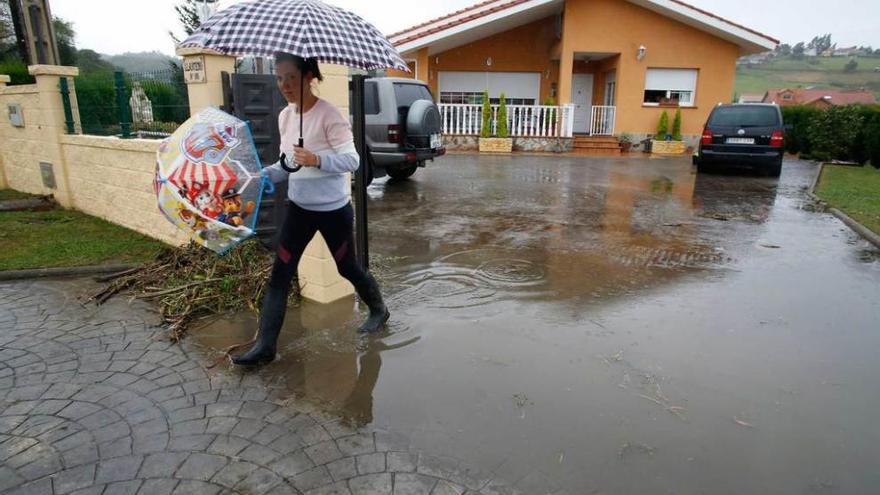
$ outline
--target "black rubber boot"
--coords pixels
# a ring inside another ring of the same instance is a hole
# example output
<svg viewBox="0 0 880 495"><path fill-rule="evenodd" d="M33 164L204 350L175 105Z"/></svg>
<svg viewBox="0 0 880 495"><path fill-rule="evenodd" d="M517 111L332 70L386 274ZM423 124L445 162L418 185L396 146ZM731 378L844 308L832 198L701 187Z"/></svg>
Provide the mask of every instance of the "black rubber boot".
<svg viewBox="0 0 880 495"><path fill-rule="evenodd" d="M362 301L368 306L370 313L365 321L357 331L361 333L372 333L381 330L391 315L383 301L379 286L371 274L367 274L366 279L355 287L358 294Z"/></svg>
<svg viewBox="0 0 880 495"><path fill-rule="evenodd" d="M278 338L284 319L287 307L287 291L276 288L268 287L263 301L260 322L259 332L255 344L245 353L231 359L235 365L252 366L266 364L274 360L276 355L276 346Z"/></svg>

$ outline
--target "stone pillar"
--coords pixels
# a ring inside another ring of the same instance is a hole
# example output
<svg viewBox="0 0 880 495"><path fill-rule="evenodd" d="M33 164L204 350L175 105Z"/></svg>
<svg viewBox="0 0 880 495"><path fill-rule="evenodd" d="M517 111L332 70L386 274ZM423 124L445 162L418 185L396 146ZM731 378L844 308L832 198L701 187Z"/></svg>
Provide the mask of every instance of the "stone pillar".
<svg viewBox="0 0 880 495"><path fill-rule="evenodd" d="M79 68L73 67L46 65L33 65L28 67L29 73L35 77L39 100L39 114L31 117L36 119L30 122L25 114L25 123L28 128L38 127L40 134L39 143L33 144L42 148L31 154L38 158L31 165L39 171L42 163L50 164L55 180L55 188L49 191L62 206L69 208L75 207L73 196L70 186L67 169L61 144L61 138L66 132L65 116L60 87L60 79L66 76L71 94L71 106L74 113L74 122L78 122L79 118L75 101L73 78L79 74Z"/></svg>
<svg viewBox="0 0 880 495"><path fill-rule="evenodd" d="M177 50L177 55L182 56L184 67L189 99L190 113L192 115L209 106L220 107L223 103L222 80L221 76L222 72L234 74L236 58L231 56L224 55L212 50L197 48L181 48Z"/></svg>

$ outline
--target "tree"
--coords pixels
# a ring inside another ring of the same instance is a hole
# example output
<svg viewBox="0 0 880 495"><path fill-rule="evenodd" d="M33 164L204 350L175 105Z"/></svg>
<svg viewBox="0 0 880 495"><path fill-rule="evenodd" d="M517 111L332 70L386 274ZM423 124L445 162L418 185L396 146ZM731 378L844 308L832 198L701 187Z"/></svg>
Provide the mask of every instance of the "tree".
<svg viewBox="0 0 880 495"><path fill-rule="evenodd" d="M831 34L826 34L824 35L815 36L810 42L807 47L810 48L814 48L818 55L829 49L833 46Z"/></svg>
<svg viewBox="0 0 880 495"><path fill-rule="evenodd" d="M846 64L844 67L844 72L850 73L856 71L858 67L858 63L856 59L855 58L851 58Z"/></svg>
<svg viewBox="0 0 880 495"><path fill-rule="evenodd" d="M184 0L174 7L179 21L186 35L189 36L201 26L202 21L214 12L217 4L217 0ZM169 34L176 44L182 41L176 37L170 30Z"/></svg>
<svg viewBox="0 0 880 495"><path fill-rule="evenodd" d="M677 141L682 141L681 128L682 122L681 111L680 109L677 109L673 120L672 133L672 140Z"/></svg>
<svg viewBox="0 0 880 495"><path fill-rule="evenodd" d="M90 49L83 49L76 52L77 66L83 72L107 72L115 70L115 66L101 58L100 54Z"/></svg>
<svg viewBox="0 0 880 495"><path fill-rule="evenodd" d="M508 126L507 117L506 98L503 92L500 95L500 105L498 110L497 121L497 128L496 135L500 138L505 138L509 137L509 133Z"/></svg>
<svg viewBox="0 0 880 495"><path fill-rule="evenodd" d="M491 108L488 90L485 90L483 94L481 121L481 126L480 137L487 138L492 135L491 128Z"/></svg>
<svg viewBox="0 0 880 495"><path fill-rule="evenodd" d="M665 139L669 132L669 120L668 113L664 110L660 117L656 130L656 139L661 140Z"/></svg>
<svg viewBox="0 0 880 495"><path fill-rule="evenodd" d="M792 56L799 59L804 57L805 45L803 42L798 42L792 49Z"/></svg>
<svg viewBox="0 0 880 495"><path fill-rule="evenodd" d="M776 47L775 51L778 55L783 56L787 56L791 55L792 49L791 45L784 43L782 43Z"/></svg>
<svg viewBox="0 0 880 495"><path fill-rule="evenodd" d="M75 31L72 23L57 17L53 17L53 29L55 33L56 42L59 56L59 64L66 66L76 66L77 51L75 47Z"/></svg>

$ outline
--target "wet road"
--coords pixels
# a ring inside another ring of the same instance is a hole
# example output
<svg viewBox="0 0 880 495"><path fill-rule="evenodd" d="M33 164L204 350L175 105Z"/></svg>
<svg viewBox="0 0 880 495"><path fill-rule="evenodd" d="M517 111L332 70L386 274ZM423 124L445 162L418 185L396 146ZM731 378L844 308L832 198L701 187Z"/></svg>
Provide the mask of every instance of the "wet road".
<svg viewBox="0 0 880 495"><path fill-rule="evenodd" d="M880 359L880 254L829 215L814 211L804 193L816 170L812 164L788 160L781 178L697 176L686 160L450 156L401 183L378 181L370 187L371 238L392 313L390 333L363 340L352 333L360 316L349 299L326 307L306 303L288 314L280 360L260 373L286 387L290 395L342 416L354 424L393 428L408 435L416 446L455 456L516 483L523 493L544 493L548 486L574 493L780 493L871 493L880 485L880 424ZM251 335L253 322L244 316L193 333L197 342L215 350Z"/></svg>

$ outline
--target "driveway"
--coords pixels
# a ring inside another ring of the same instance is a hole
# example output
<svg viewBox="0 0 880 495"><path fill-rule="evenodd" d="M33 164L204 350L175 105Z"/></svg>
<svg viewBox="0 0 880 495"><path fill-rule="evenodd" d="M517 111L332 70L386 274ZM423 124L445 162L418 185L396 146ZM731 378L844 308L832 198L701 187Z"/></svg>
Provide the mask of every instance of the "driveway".
<svg viewBox="0 0 880 495"><path fill-rule="evenodd" d="M811 163L787 161L781 179L695 175L685 159L661 159L449 156L400 183L378 181L370 187L370 221L374 269L384 284L392 316L389 333L364 339L352 333L360 316L351 299L325 306L306 303L289 311L278 361L256 373L201 367L217 349L251 337L255 322L245 314L194 331L182 348L151 342L145 307L113 306L121 315L71 312L67 326L32 335L28 321L50 319L57 302L41 305L42 316L3 317L15 330L4 337L4 348L34 353L38 338L75 342L121 327L113 322L141 314L98 351L81 342L56 351L93 363L69 376L35 366L36 382L112 379L116 358L181 368L182 380L206 384L157 398L169 384L145 392L166 419L156 452L186 452L168 472L190 484L207 478L217 490L246 491L254 481L214 483L233 461L266 468L277 489L380 493L392 485L402 493L462 493L469 489L487 493L868 493L879 483L880 434L875 419L880 406L880 362L875 358L880 338L880 255L829 214L817 212L804 193L816 170ZM6 287L5 305L30 307L18 294L62 298L72 290L56 284ZM17 407L18 367L30 363L25 358L0 377L10 408ZM110 356L109 369L79 356L87 352L120 352L149 345L149 354ZM225 400L264 402L229 412L223 427L209 417ZM102 487L108 482L100 447L90 483ZM146 460L137 439L119 457ZM284 434L297 439L291 452L280 453ZM311 485L302 473L316 469L322 478ZM148 482L139 463L130 479ZM22 480L35 475L21 472L22 460L11 467ZM278 456L259 460L260 446ZM290 477L279 471L283 457L291 468ZM247 430L250 420L261 421L259 432ZM313 426L320 425L319 438L307 436ZM281 418L283 430L268 428Z"/></svg>

